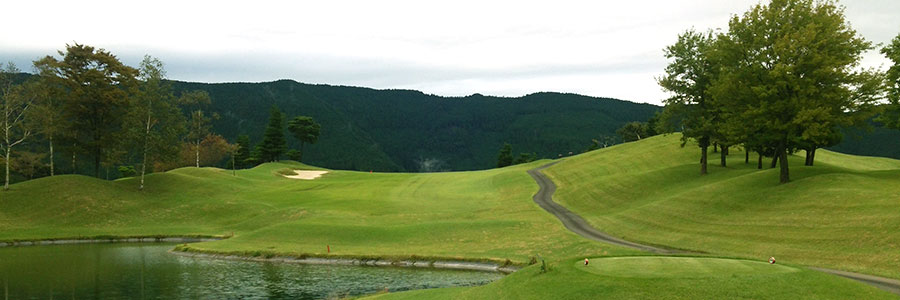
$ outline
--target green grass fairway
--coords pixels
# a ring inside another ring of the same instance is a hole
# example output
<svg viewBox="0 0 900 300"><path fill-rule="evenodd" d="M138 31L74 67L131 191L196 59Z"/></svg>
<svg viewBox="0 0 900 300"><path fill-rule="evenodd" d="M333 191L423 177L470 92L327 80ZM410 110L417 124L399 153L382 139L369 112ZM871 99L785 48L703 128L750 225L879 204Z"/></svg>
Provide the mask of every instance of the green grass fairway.
<svg viewBox="0 0 900 300"><path fill-rule="evenodd" d="M733 149L726 168L718 166L718 154L710 153L710 175L699 176L699 148L692 143L680 148L680 133L615 146L569 158L545 171L559 187L553 199L579 214L596 227L610 234L629 240L762 261L772 256L785 263L818 266L900 278L900 160L853 156L819 150L815 167L803 166L803 156L790 156L792 182L778 185L778 169L768 169L769 160L764 162L764 170L757 170L754 155L749 165L744 164L744 153Z"/></svg>
<svg viewBox="0 0 900 300"><path fill-rule="evenodd" d="M279 171L311 167L293 163L273 163L238 172L238 176L232 176L230 171L211 168L186 168L148 176L147 190L138 192L135 178L111 182L80 176L65 175L35 180L13 185L11 190L0 194L0 240L58 238L105 235L235 235L227 240L189 245L193 250L258 254L279 254L393 258L432 257L524 263L537 255L560 258L572 255L624 254L637 252L583 239L560 226L557 220L537 207L530 198L538 188L525 171L544 162L507 168L475 172L412 174L333 171L316 180L287 179L278 175Z"/></svg>
<svg viewBox="0 0 900 300"><path fill-rule="evenodd" d="M583 266L583 258L570 259L553 263L549 272L541 274L538 266L528 267L489 285L477 287L412 291L377 295L373 299L589 299L895 299L893 294L846 279L800 268L780 265L771 266L766 263L711 258L633 257L594 258L588 267ZM619 266L606 266L613 263Z"/></svg>
<svg viewBox="0 0 900 300"><path fill-rule="evenodd" d="M638 257L616 257L592 258L589 265L584 266L582 261L575 261L576 268L598 275L613 277L640 278L700 278L726 276L738 276L762 274L773 274L799 272L799 269L778 264L772 265L766 262L731 259L696 257L636 256Z"/></svg>

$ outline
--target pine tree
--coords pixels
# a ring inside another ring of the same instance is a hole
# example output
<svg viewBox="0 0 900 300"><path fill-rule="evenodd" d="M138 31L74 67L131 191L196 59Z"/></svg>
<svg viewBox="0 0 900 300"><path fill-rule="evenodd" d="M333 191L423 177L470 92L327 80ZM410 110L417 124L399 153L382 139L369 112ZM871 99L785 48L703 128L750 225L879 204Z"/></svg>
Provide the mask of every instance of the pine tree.
<svg viewBox="0 0 900 300"><path fill-rule="evenodd" d="M264 133L263 141L260 146L261 156L262 161L267 162L272 162L277 161L280 157L287 149L286 142L284 135L284 130L283 115L277 107L272 106L269 123Z"/></svg>
<svg viewBox="0 0 900 300"><path fill-rule="evenodd" d="M320 133L321 125L314 121L313 117L299 116L291 120L288 125L288 129L296 139L300 141L300 150L296 161L302 161L303 152L305 143L313 144L317 142Z"/></svg>
<svg viewBox="0 0 900 300"><path fill-rule="evenodd" d="M499 152L498 158L497 167L500 168L512 165L513 161L511 146L509 143L505 143Z"/></svg>
<svg viewBox="0 0 900 300"><path fill-rule="evenodd" d="M251 149L250 140L248 135L239 135L236 141L238 148L235 153L235 162L236 166L240 168L244 168L248 163L250 156Z"/></svg>

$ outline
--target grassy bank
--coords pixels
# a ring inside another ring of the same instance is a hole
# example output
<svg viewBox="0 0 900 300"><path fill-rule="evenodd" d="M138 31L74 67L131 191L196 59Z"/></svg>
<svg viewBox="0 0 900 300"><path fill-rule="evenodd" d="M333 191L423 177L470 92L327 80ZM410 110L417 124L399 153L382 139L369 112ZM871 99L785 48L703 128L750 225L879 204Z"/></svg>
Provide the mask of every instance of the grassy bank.
<svg viewBox="0 0 900 300"><path fill-rule="evenodd" d="M614 235L630 240L760 260L773 256L784 262L825 267L900 278L900 200L900 160L853 156L821 150L817 153L816 167L803 166L803 156L790 156L792 183L778 184L778 169L769 169L767 160L763 170L757 170L753 155L750 164L744 164L744 153L733 149L728 159L728 167L718 167L717 155L711 155L710 175L700 177L698 164L699 148L692 144L680 148L679 135L668 135L616 146L570 158L544 171L559 185L555 200L583 216L596 227Z"/></svg>

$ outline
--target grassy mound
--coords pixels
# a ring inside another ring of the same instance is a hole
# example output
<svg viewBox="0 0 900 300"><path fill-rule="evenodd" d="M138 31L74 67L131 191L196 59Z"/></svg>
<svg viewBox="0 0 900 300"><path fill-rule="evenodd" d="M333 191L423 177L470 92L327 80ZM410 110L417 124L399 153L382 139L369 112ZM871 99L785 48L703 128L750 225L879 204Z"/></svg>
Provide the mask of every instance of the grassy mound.
<svg viewBox="0 0 900 300"><path fill-rule="evenodd" d="M792 183L778 184L778 169L769 169L767 160L763 170L757 170L753 155L750 164L744 164L744 152L732 150L727 167L719 167L717 155L711 155L710 175L699 176L699 148L691 144L680 147L679 135L668 135L616 146L569 158L545 171L559 186L554 200L585 217L592 225L618 237L640 242L759 260L774 256L783 262L840 269L900 278L900 200L900 160L853 156L819 150L815 167L802 166L803 156L790 156Z"/></svg>

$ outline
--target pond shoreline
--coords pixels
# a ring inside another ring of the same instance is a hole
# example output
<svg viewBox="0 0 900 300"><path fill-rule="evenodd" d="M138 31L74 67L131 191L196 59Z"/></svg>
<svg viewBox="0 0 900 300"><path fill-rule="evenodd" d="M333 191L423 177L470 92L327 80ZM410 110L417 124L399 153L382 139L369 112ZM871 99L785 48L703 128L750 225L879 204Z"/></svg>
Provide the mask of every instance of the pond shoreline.
<svg viewBox="0 0 900 300"><path fill-rule="evenodd" d="M519 270L521 268L510 265L505 266L493 263L475 262L452 260L401 260L358 258L297 257L295 256L275 256L267 257L226 254L205 253L182 251L173 249L168 252L172 254L187 257L197 257L201 258L246 261L264 262L287 263L322 265L343 265L385 267L420 268L426 268L491 272L509 274Z"/></svg>
<svg viewBox="0 0 900 300"><path fill-rule="evenodd" d="M382 267L425 268L490 272L509 274L522 268L513 265L485 262L477 262L448 259L404 259L328 257L295 256L289 255L275 255L257 256L226 253L183 251L176 248L167 251L171 254L186 257L194 257L212 259L303 264L322 265L348 265ZM130 243L178 243L176 244L214 241L226 239L231 236L167 236L155 235L153 236L133 236L129 237L99 236L76 238L13 240L0 241L0 248L7 247L19 247L57 245L89 244Z"/></svg>
<svg viewBox="0 0 900 300"><path fill-rule="evenodd" d="M125 237L103 236L94 236L96 237L72 238L46 239L22 240L12 240L0 241L0 247L36 246L53 245L81 244L104 243L187 243L202 242L222 240L228 238L227 236L139 236Z"/></svg>

